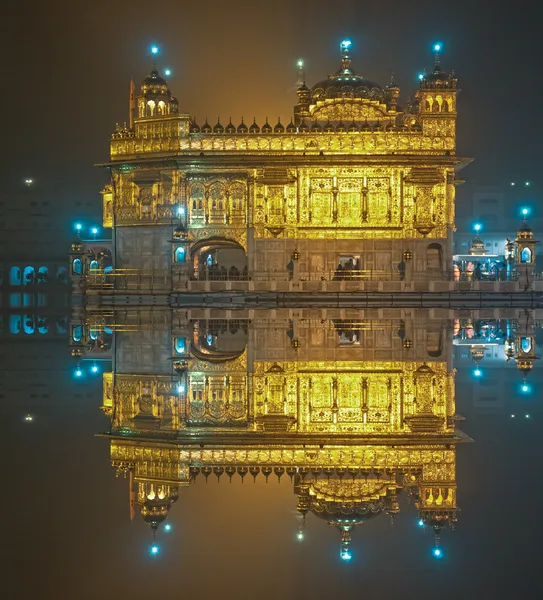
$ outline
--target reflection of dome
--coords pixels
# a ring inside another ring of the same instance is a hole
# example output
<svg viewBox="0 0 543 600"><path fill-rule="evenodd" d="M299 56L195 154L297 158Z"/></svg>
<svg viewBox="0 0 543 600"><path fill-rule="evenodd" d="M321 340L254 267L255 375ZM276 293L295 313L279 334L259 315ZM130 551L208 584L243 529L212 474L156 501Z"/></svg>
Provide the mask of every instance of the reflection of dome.
<svg viewBox="0 0 543 600"><path fill-rule="evenodd" d="M184 225L180 224L175 229L173 233L173 238L176 240L187 240L188 238L188 233L186 228Z"/></svg>

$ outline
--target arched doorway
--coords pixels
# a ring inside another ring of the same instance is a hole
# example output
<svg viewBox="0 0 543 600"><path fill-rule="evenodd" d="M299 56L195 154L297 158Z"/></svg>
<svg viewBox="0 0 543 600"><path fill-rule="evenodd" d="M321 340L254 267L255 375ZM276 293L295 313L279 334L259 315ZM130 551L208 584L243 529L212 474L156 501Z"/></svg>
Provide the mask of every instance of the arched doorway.
<svg viewBox="0 0 543 600"><path fill-rule="evenodd" d="M190 250L190 257L193 269L193 278L197 280L244 280L248 279L247 257L244 249L237 241L226 238L215 237L199 241L194 244Z"/></svg>

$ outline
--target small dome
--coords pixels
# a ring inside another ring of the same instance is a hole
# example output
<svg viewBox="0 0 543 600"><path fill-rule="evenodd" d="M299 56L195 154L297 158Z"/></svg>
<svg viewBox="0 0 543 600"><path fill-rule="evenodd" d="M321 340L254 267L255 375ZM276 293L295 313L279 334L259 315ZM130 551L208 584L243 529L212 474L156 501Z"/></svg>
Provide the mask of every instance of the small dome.
<svg viewBox="0 0 543 600"><path fill-rule="evenodd" d="M290 133L296 132L296 127L292 121L292 119L287 126L286 129L287 132Z"/></svg>
<svg viewBox="0 0 543 600"><path fill-rule="evenodd" d="M236 132L236 127L232 124L231 117L225 129L225 132L231 134Z"/></svg>
<svg viewBox="0 0 543 600"><path fill-rule="evenodd" d="M276 125L274 127L274 133L283 133L285 130L284 126L281 123L279 118L278 121Z"/></svg>
<svg viewBox="0 0 543 600"><path fill-rule="evenodd" d="M264 133L270 133L272 132L272 128L270 124L269 126L268 119L266 119L266 121L261 130L263 134Z"/></svg>
<svg viewBox="0 0 543 600"><path fill-rule="evenodd" d="M175 229L173 233L173 238L176 240L187 240L188 238L188 233L186 228L184 225L180 224Z"/></svg>
<svg viewBox="0 0 543 600"><path fill-rule="evenodd" d="M207 118L204 124L201 129L201 132L204 133L211 133L212 131L212 129L207 120Z"/></svg>
<svg viewBox="0 0 543 600"><path fill-rule="evenodd" d="M252 133L257 134L255 133L260 133L260 127L257 125L256 120L255 118L249 128L249 132Z"/></svg>
<svg viewBox="0 0 543 600"><path fill-rule="evenodd" d="M322 128L318 122L319 121L314 121L311 125L311 131L314 132L322 132Z"/></svg>
<svg viewBox="0 0 543 600"><path fill-rule="evenodd" d="M213 128L213 133L217 134L221 134L224 133L224 128L220 122L219 118L217 122Z"/></svg>
<svg viewBox="0 0 543 600"><path fill-rule="evenodd" d="M198 133L200 132L200 128L196 121L191 121L190 127L189 130L190 133Z"/></svg>
<svg viewBox="0 0 543 600"><path fill-rule="evenodd" d="M142 85L155 86L167 86L166 82L159 74L156 68L154 66L150 73L143 81Z"/></svg>
<svg viewBox="0 0 543 600"><path fill-rule="evenodd" d="M244 122L242 117L242 120L239 126L238 124L237 131L239 133L246 133L248 132L248 128Z"/></svg>

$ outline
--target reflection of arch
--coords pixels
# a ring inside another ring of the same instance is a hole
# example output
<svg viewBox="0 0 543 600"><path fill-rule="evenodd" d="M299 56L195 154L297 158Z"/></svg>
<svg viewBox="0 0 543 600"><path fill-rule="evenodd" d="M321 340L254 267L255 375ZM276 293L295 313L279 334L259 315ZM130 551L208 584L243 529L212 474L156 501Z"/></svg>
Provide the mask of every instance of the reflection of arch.
<svg viewBox="0 0 543 600"><path fill-rule="evenodd" d="M21 277L21 271L19 267L13 266L10 270L10 285L21 285L22 278Z"/></svg>
<svg viewBox="0 0 543 600"><path fill-rule="evenodd" d="M96 260L92 260L91 262L90 260L89 269L92 271L98 271L99 269L99 262Z"/></svg>
<svg viewBox="0 0 543 600"><path fill-rule="evenodd" d="M521 263L531 263L532 261L532 252L530 248L526 247L524 247L521 252Z"/></svg>
<svg viewBox="0 0 543 600"><path fill-rule="evenodd" d="M24 315L23 327L25 334L33 334L35 330L35 324L34 317L31 315Z"/></svg>
<svg viewBox="0 0 543 600"><path fill-rule="evenodd" d="M23 272L23 283L24 285L33 284L35 281L35 270L33 266L26 266Z"/></svg>
<svg viewBox="0 0 543 600"><path fill-rule="evenodd" d="M213 350L206 348L197 347L194 343L191 342L190 351L193 356L198 359L213 363L222 363L234 360L240 357L245 351L245 349L235 351L217 350Z"/></svg>
<svg viewBox="0 0 543 600"><path fill-rule="evenodd" d="M442 257L443 253L441 244L437 243L430 243L427 248L426 253L426 257L427 267L430 268L441 269L442 263Z"/></svg>

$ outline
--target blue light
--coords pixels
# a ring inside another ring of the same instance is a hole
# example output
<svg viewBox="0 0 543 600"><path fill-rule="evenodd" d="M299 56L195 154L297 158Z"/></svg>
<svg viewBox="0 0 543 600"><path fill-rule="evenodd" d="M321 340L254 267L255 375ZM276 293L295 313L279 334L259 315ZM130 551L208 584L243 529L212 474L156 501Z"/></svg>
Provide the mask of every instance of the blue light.
<svg viewBox="0 0 543 600"><path fill-rule="evenodd" d="M511 182L510 185L514 187L516 184L515 182Z"/></svg>
<svg viewBox="0 0 543 600"><path fill-rule="evenodd" d="M530 210L529 208L525 207L523 208L522 208L521 212L523 216L527 216L529 214Z"/></svg>
<svg viewBox="0 0 543 600"><path fill-rule="evenodd" d="M438 559L442 558L443 557L443 553L441 549L436 547L432 551L433 556Z"/></svg>
<svg viewBox="0 0 543 600"><path fill-rule="evenodd" d="M341 41L341 48L344 49L348 49L351 45L352 44L351 40L347 39L345 39Z"/></svg>
<svg viewBox="0 0 543 600"><path fill-rule="evenodd" d="M166 76L170 76L171 74L171 70L169 69L165 69L164 74Z"/></svg>
<svg viewBox="0 0 543 600"><path fill-rule="evenodd" d="M442 48L442 44L440 43L436 43L434 46L434 51L436 52L440 52Z"/></svg>
<svg viewBox="0 0 543 600"><path fill-rule="evenodd" d="M154 45L150 47L151 54L156 55L159 53L159 47L156 45Z"/></svg>
<svg viewBox="0 0 543 600"><path fill-rule="evenodd" d="M353 558L352 557L351 553L347 550L343 550L340 555L341 559L345 561L349 561Z"/></svg>
<svg viewBox="0 0 543 600"><path fill-rule="evenodd" d="M482 374L482 373L481 369L477 368L473 371L473 375L476 377L480 377Z"/></svg>
<svg viewBox="0 0 543 600"><path fill-rule="evenodd" d="M523 384L521 387L521 391L525 393L529 392L530 390L530 386L527 384Z"/></svg>
<svg viewBox="0 0 543 600"><path fill-rule="evenodd" d="M93 365L91 368L92 373L98 373L99 370L97 365Z"/></svg>
<svg viewBox="0 0 543 600"><path fill-rule="evenodd" d="M424 73L421 73L418 76L418 78L421 82L424 78Z"/></svg>
<svg viewBox="0 0 543 600"><path fill-rule="evenodd" d="M151 545L150 551L151 555L155 556L156 555L158 554L160 550L158 546L157 545L153 545L152 547Z"/></svg>
<svg viewBox="0 0 543 600"><path fill-rule="evenodd" d="M525 418L528 419L530 419L530 417L531 419L530 414L525 414Z"/></svg>
<svg viewBox="0 0 543 600"><path fill-rule="evenodd" d="M298 532L297 535L297 539L298 541L302 541L304 540L304 536L303 532Z"/></svg>
<svg viewBox="0 0 543 600"><path fill-rule="evenodd" d="M179 384L177 387L177 393L180 394L184 393L185 391L185 385L183 384Z"/></svg>
<svg viewBox="0 0 543 600"><path fill-rule="evenodd" d="M83 376L81 375L83 374L81 369L79 367L75 372L75 376L79 378L79 377Z"/></svg>
<svg viewBox="0 0 543 600"><path fill-rule="evenodd" d="M418 526L420 527L424 527L424 522L421 518L418 522Z"/></svg>
<svg viewBox="0 0 543 600"><path fill-rule="evenodd" d="M78 222L75 226L75 228L78 232L81 231L82 227L83 226L79 223Z"/></svg>
<svg viewBox="0 0 543 600"><path fill-rule="evenodd" d="M482 229L482 225L480 223L476 223L474 226L474 230L477 232L478 232Z"/></svg>
<svg viewBox="0 0 543 600"><path fill-rule="evenodd" d="M300 58L297 62L298 69L299 68L303 68L304 64L303 60L301 59Z"/></svg>
<svg viewBox="0 0 543 600"><path fill-rule="evenodd" d="M91 229L91 233L94 235L96 235L98 232L98 228L94 227Z"/></svg>
<svg viewBox="0 0 543 600"><path fill-rule="evenodd" d="M164 530L167 532L171 531L172 527L170 524L165 524L164 526Z"/></svg>
<svg viewBox="0 0 543 600"><path fill-rule="evenodd" d="M183 216L185 213L185 208L183 206L179 206L177 210L178 215Z"/></svg>
<svg viewBox="0 0 543 600"><path fill-rule="evenodd" d="M526 185L527 187L531 185L531 182L530 181L526 181L525 183L525 187Z"/></svg>

